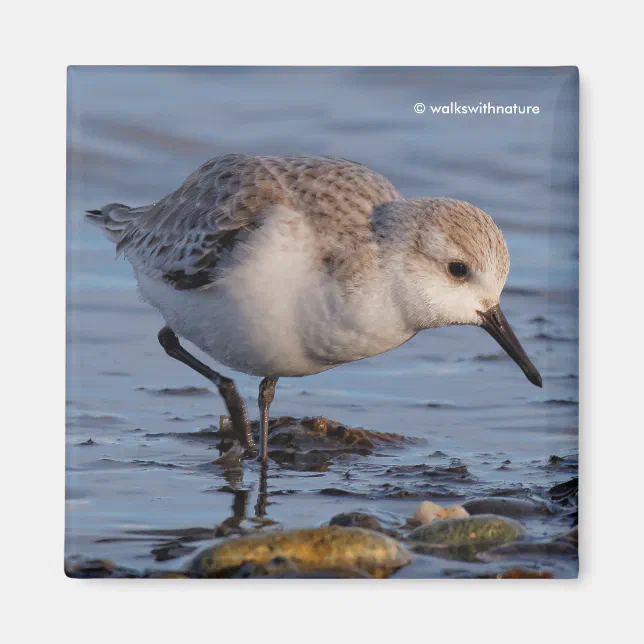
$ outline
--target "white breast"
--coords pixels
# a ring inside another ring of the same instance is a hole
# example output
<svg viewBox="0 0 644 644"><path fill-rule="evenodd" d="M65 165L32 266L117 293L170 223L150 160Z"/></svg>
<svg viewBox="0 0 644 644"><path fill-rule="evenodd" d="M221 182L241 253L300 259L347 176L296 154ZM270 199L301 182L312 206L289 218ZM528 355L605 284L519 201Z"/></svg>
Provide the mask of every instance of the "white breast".
<svg viewBox="0 0 644 644"><path fill-rule="evenodd" d="M403 329L381 280L374 280L372 289L368 283L360 292L349 295L320 268L315 255L316 243L315 235L303 215L278 205L266 213L263 225L252 234L247 246L235 249L234 260L221 278L207 288L195 290L177 290L162 282L143 275L138 276L141 295L159 310L174 331L196 345L218 362L238 371L261 376L302 376L320 372L342 363L382 353L408 340L414 333Z"/></svg>

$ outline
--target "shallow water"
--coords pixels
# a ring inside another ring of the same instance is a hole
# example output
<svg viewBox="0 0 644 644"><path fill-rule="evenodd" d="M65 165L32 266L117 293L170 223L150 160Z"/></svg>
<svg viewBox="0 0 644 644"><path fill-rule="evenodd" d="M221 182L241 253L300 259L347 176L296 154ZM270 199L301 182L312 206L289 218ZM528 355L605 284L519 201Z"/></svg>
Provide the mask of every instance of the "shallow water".
<svg viewBox="0 0 644 644"><path fill-rule="evenodd" d="M149 531L214 526L245 506L251 517L259 491L259 467L247 462L237 494L218 490L229 483L222 469L209 463L218 455L208 443L176 436L218 424L225 407L209 382L164 354L155 337L163 322L158 313L139 301L129 264L114 258L114 247L82 219L83 211L114 201L137 205L153 202L178 186L188 174L209 157L232 152L280 155L317 154L336 155L364 162L389 177L405 196L449 196L470 201L490 213L505 233L513 264L502 303L507 316L543 377L544 389L534 388L484 331L466 326L426 331L392 352L305 378L280 380L271 415L326 416L348 425L399 433L422 440L405 447L335 461L320 471L298 471L274 465L269 472L266 516L287 527L320 525L342 510L367 510L393 526L402 524L422 499L450 503L497 492L542 498L547 488L576 474L576 461L552 464L548 457L576 454L578 433L577 212L576 89L569 70L325 69L165 69L73 68L70 72L68 207L67 527L66 554L108 558L133 568L178 567L182 558L158 563L150 552L160 540ZM411 109L415 102L476 104L480 101L541 105L540 115L418 115ZM398 468L409 465L447 466L466 465L467 477L450 477L431 486ZM258 378L232 374L254 417ZM534 520L528 527L534 537L566 529L561 524ZM557 567L558 576L574 575L575 563ZM341 496L320 493L330 488L346 492Z"/></svg>

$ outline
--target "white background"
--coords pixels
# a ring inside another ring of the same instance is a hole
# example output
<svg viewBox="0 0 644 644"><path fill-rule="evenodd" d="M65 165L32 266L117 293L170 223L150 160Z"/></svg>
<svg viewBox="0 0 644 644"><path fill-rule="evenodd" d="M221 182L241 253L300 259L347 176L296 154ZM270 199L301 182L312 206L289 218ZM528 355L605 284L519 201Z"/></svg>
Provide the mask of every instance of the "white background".
<svg viewBox="0 0 644 644"><path fill-rule="evenodd" d="M2 532L3 640L27 642L58 638L66 642L165 641L252 639L287 642L438 640L468 641L573 642L588 637L625 643L639 638L642 520L641 499L642 417L638 398L642 396L642 201L642 116L641 23L631 2L573 6L563 2L332 2L234 3L234 11L221 2L71 2L11 4L3 10L2 157L4 162L1 221L2 351ZM581 371L581 448L582 512L581 573L579 581L479 581L311 582L77 581L63 575L64 424L65 170L66 66L72 64L258 64L385 65L579 65L581 74Z"/></svg>

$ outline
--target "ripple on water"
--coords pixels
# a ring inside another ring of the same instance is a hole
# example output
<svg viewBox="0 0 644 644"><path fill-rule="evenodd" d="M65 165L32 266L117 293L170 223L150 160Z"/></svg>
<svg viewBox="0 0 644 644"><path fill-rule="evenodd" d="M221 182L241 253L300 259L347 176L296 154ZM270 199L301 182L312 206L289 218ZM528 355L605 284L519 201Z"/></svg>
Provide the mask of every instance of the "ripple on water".
<svg viewBox="0 0 644 644"><path fill-rule="evenodd" d="M184 396L188 397L193 396L199 396L212 395L215 393L206 387L188 386L164 387L136 386L135 390L140 391L144 391L153 395L162 396Z"/></svg>

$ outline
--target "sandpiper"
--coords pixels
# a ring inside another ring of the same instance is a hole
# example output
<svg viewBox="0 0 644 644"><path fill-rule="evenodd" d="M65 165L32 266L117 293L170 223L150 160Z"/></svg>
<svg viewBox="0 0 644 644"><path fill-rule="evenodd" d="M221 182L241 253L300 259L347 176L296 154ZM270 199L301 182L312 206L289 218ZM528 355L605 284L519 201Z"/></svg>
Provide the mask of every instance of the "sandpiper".
<svg viewBox="0 0 644 644"><path fill-rule="evenodd" d="M114 203L88 212L87 219L99 225L133 266L141 296L161 313L166 323L157 336L166 353L213 381L225 401L236 434L249 457L257 454L244 402L232 381L195 358L179 343L179 336L189 340L217 362L236 371L263 377L259 389L260 433L259 459L266 460L269 411L278 378L310 375L394 349L424 329L452 325L472 325L484 328L519 366L532 384L542 387L541 378L502 313L499 302L509 269L509 253L501 232L487 214L469 203L449 198L404 199L385 177L357 162L329 157L266 157L231 154L209 160L187 178L178 189L152 205L134 208Z"/></svg>

